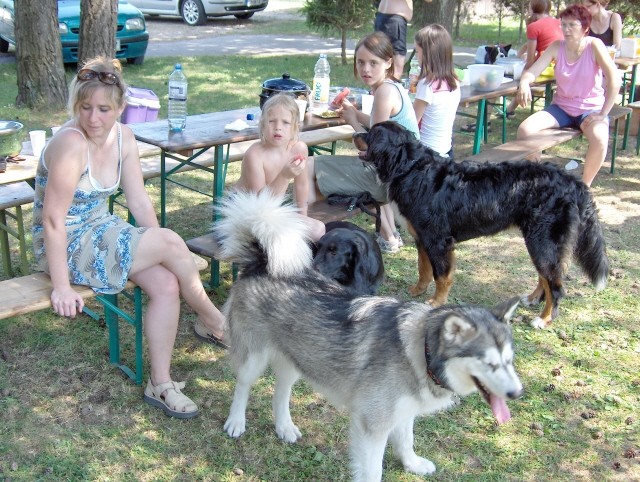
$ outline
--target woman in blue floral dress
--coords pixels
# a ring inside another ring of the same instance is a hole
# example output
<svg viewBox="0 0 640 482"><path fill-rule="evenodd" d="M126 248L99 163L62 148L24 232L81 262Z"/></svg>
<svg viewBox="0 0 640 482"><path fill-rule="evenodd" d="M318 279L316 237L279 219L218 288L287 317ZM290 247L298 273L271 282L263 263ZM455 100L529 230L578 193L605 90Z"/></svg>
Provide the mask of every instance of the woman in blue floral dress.
<svg viewBox="0 0 640 482"><path fill-rule="evenodd" d="M182 238L170 229L160 228L150 199L144 187L137 144L131 129L117 122L125 106L126 86L122 78L120 62L99 57L88 61L70 84L69 111L72 117L52 138L41 155L36 178L33 238L38 267L50 274L53 286L51 297L52 309L59 315L74 318L84 307L83 301L71 284L86 285L101 293L117 293L131 278L148 296L144 325L149 352L151 373L144 395L145 401L164 410L169 415L180 418L190 418L198 414L198 408L181 390L185 383L172 381L170 374L171 358L179 320L181 295L198 316L197 324L210 340L222 345L224 317L207 296L194 261ZM108 212L108 197L122 186L130 210L139 228Z"/></svg>

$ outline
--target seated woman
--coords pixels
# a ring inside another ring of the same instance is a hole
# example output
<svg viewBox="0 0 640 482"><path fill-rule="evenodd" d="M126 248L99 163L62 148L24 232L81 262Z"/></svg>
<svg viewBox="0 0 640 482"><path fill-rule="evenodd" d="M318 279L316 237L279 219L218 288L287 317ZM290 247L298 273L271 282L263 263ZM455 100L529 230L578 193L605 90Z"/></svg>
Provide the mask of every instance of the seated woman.
<svg viewBox="0 0 640 482"><path fill-rule="evenodd" d="M360 111L346 99L337 111L357 132L363 132L376 123L391 120L399 123L419 137L417 121L408 93L393 76L393 65L394 53L392 44L387 35L381 32L375 32L362 39L356 46L354 57L354 77L359 78L368 86L374 97L372 110L370 115ZM317 156L308 159L308 172L312 179L311 186L316 186L317 190L310 189L309 203L314 202L316 197L325 197L335 193L348 195L369 192L381 205L381 229L377 241L384 252L397 252L403 241L396 230L393 210L388 204L386 190L378 183L375 168L362 162L358 156Z"/></svg>
<svg viewBox="0 0 640 482"><path fill-rule="evenodd" d="M609 131L608 115L615 102L621 82L614 63L601 40L587 36L592 15L584 5L572 5L559 14L565 39L551 44L529 70L524 72L520 81L517 97L519 105L526 106L532 99L530 85L551 62L555 57L556 63L554 68L557 88L552 104L528 117L519 127L517 135L518 139L535 135L542 130L550 128L567 127L579 128L589 143L584 162L583 181L590 186L604 161L608 147ZM606 81L603 88L603 76Z"/></svg>
<svg viewBox="0 0 640 482"><path fill-rule="evenodd" d="M595 38L599 38L607 47L615 47L617 51L621 48L623 24L621 16L617 13L606 10L610 0L584 0L583 5L587 7L592 16L592 20L590 26L588 35Z"/></svg>
<svg viewBox="0 0 640 482"><path fill-rule="evenodd" d="M197 329L208 335L209 341L221 344L225 319L207 296L191 253L180 236L169 229L160 228L150 199L144 187L137 143L130 128L117 122L125 107L125 86L119 61L99 57L88 61L70 83L69 112L72 118L54 136L42 152L37 170L33 216L33 241L38 267L50 274L53 287L51 298L53 312L73 319L84 307L83 300L71 284L87 285L99 293L118 293L130 278L148 295L144 327L148 345L151 371L143 400L175 418L191 418L198 414L197 405L181 392L185 382L173 382L170 373L171 358L180 316L180 293L198 316ZM135 227L108 211L108 198L121 186L124 191L129 209L137 223Z"/></svg>

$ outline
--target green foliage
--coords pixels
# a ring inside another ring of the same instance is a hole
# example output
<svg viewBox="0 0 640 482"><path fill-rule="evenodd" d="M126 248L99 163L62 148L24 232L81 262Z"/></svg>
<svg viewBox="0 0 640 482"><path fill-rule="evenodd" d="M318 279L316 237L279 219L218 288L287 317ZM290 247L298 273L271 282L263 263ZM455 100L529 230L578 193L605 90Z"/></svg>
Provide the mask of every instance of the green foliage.
<svg viewBox="0 0 640 482"><path fill-rule="evenodd" d="M339 32L350 29L356 29L361 27L366 24L372 24L375 10L370 0L307 0L301 12L307 16L307 24L311 27L324 32L334 31Z"/></svg>

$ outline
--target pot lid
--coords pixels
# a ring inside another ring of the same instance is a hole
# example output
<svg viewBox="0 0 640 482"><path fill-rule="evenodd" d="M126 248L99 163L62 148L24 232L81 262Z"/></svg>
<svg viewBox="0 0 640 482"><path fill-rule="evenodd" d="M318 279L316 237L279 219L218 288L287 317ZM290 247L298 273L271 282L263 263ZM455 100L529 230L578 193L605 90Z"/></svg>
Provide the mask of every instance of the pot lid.
<svg viewBox="0 0 640 482"><path fill-rule="evenodd" d="M275 78L264 81L262 85L263 88L280 91L308 91L309 89L306 83L296 79L292 79L289 73L285 73L279 78Z"/></svg>
<svg viewBox="0 0 640 482"><path fill-rule="evenodd" d="M19 132L23 129L23 124L15 121L0 121L0 135L5 136L14 134Z"/></svg>

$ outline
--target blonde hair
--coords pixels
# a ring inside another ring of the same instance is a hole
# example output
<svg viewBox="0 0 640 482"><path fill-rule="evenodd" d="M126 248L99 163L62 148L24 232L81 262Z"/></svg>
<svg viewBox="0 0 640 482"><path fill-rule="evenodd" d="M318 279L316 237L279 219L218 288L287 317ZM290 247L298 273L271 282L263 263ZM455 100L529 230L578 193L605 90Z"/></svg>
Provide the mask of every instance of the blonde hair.
<svg viewBox="0 0 640 482"><path fill-rule="evenodd" d="M79 80L76 75L71 82L69 88L69 96L67 108L69 114L72 118L77 119L80 111L80 105L94 93L99 88L105 89L106 94L112 105L116 109L124 106L126 101L125 94L127 88L122 76L122 67L119 59L109 59L102 56L100 56L87 60L80 70L89 69L98 72L106 72L114 74L119 83L111 85L103 83L97 76L92 79L86 80Z"/></svg>
<svg viewBox="0 0 640 482"><path fill-rule="evenodd" d="M293 140L297 140L300 127L299 114L299 109L295 99L294 95L286 93L279 93L269 97L263 105L259 126L260 130L260 136L262 141L267 141L264 136L267 129L269 113L275 107L280 106L292 114L292 128Z"/></svg>

